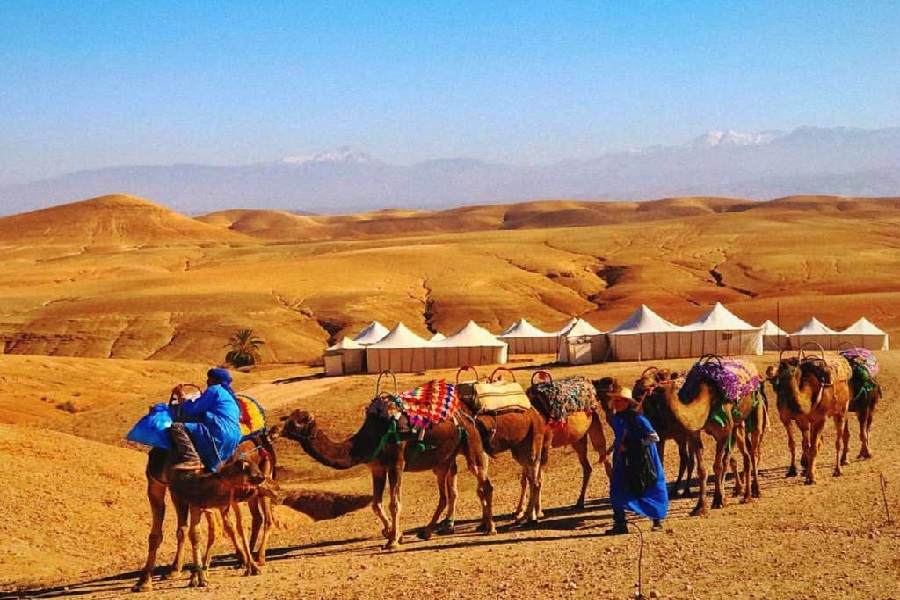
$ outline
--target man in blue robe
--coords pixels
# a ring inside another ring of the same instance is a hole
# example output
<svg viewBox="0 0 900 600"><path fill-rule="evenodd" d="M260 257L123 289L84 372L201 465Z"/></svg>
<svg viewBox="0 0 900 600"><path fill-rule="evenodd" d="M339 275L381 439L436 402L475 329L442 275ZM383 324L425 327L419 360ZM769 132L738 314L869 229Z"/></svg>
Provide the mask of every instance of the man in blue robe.
<svg viewBox="0 0 900 600"><path fill-rule="evenodd" d="M656 446L659 437L648 420L642 415L636 412L637 404L632 398L630 389L623 388L621 393L611 396L611 407L615 413L610 421L615 434L612 475L610 481L610 498L613 509L614 526L606 531L606 535L615 535L627 533L626 511L636 512L654 520L651 530L660 530L668 509L668 498L664 472ZM626 450L626 440L639 440L643 446L649 448L656 470L656 482L639 496L630 489L626 479L631 475L625 472L626 467L623 454Z"/></svg>
<svg viewBox="0 0 900 600"><path fill-rule="evenodd" d="M240 420L241 412L234 394L230 387L232 379L227 369L215 368L207 372L207 389L194 401L182 402L178 422L173 423L170 429L170 435L173 441L176 454L173 469L182 470L206 470L213 472L233 455L241 438Z"/></svg>

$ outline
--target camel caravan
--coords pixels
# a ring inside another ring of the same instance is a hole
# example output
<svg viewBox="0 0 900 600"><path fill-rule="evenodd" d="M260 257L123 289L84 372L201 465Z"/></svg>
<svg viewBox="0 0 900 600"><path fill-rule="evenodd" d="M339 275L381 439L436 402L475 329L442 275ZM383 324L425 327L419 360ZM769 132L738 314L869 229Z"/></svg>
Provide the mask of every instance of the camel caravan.
<svg viewBox="0 0 900 600"><path fill-rule="evenodd" d="M772 402L787 432L790 461L786 476L798 475L793 425L801 431L801 465L806 484L815 484L817 463L827 419L834 421L836 435L834 476L839 476L847 462L849 434L848 413L855 412L860 425L859 460L872 457L869 437L874 411L883 394L877 378L880 368L871 350L848 346L833 353L812 342L793 352L783 351L762 376L753 362L738 356L704 355L684 374L650 365L628 382L608 376L593 380L578 375L555 379L547 371L535 370L526 386L518 381L515 371L501 366L485 377L472 366L459 367L454 380L434 379L406 392L398 389L396 376L390 370L380 373L358 429L337 441L325 434L314 415L300 407L284 419L280 435L297 443L312 459L328 467L342 470L365 464L371 472L374 510L387 551L403 545L402 488L404 474L431 471L435 478L438 499L430 521L417 532L422 540L455 533L459 456L473 477L481 514L477 530L487 535L497 534L490 460L507 451L521 470L519 499L511 527L535 526L544 517L541 497L550 449L571 445L582 467L582 485L573 510L584 510L592 470L591 448L611 479L611 449L606 431L612 424L617 399L628 398L657 433L660 458L669 440L678 448L679 470L669 496L690 496L692 473L696 468L697 500L692 516L708 515L707 461L711 455L713 477L712 510L726 506L725 471L733 471L733 495L746 504L762 497L759 478L760 449L767 430ZM233 456L214 471L194 472L178 470L164 440L132 435L128 438L153 446L147 464L148 496L153 517L147 560L134 591L151 590L168 489L178 517L176 556L166 577L178 577L182 573L185 536L194 548L190 586L207 586L214 529L211 511L220 513L245 575L258 575L264 563L273 505L277 498L276 459L272 441L279 431L265 428L263 408L245 398L241 404L243 437ZM158 405L144 420L171 417L173 406L190 401L183 386L177 386L166 409ZM211 526L205 553L201 555L198 525L205 513ZM249 542L241 525L240 504L247 504L253 518ZM712 438L714 451L704 455L704 438ZM765 393L767 381L774 392L774 400ZM157 434L166 427L164 422L151 429ZM390 490L387 507L383 503L386 488Z"/></svg>

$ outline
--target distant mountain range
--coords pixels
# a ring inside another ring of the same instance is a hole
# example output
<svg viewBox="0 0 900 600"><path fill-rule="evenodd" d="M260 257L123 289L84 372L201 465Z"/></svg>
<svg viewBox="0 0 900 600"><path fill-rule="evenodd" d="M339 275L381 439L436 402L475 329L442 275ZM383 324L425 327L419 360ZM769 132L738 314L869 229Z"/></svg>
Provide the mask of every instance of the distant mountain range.
<svg viewBox="0 0 900 600"><path fill-rule="evenodd" d="M756 199L767 199L797 194L823 194L847 196L900 196L900 128L866 129L803 127L790 132L768 131L755 133L711 132L678 146L659 146L606 154L592 160L569 160L541 166L515 166L468 159L432 160L408 166L388 165L355 148L343 148L313 156L289 157L277 162L227 167L190 164L119 167L83 171L25 184L0 188L0 214L12 214L105 194L129 194L150 198L184 214L201 214L232 208L263 208L305 213L350 213L387 208L437 209L473 204L495 204L554 198L593 200L640 200L677 196L725 196Z"/></svg>

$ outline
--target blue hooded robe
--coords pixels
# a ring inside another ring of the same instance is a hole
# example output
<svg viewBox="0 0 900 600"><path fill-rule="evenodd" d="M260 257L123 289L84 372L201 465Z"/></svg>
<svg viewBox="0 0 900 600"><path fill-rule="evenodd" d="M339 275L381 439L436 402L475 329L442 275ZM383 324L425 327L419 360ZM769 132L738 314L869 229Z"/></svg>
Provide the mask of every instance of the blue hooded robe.
<svg viewBox="0 0 900 600"><path fill-rule="evenodd" d="M216 471L222 463L228 460L233 455L242 436L240 426L240 408L226 382L224 385L210 385L198 399L192 402L184 402L180 407L180 415L207 470Z"/></svg>
<svg viewBox="0 0 900 600"><path fill-rule="evenodd" d="M642 415L636 413L633 427L622 413L617 413L612 417L611 424L615 434L612 475L610 485L610 498L613 508L635 512L652 519L665 519L668 508L668 497L664 472L655 443L649 445L657 473L657 480L655 486L645 492L640 498L630 492L625 481L624 465L621 457L625 435L638 437L643 440L656 433L647 419Z"/></svg>

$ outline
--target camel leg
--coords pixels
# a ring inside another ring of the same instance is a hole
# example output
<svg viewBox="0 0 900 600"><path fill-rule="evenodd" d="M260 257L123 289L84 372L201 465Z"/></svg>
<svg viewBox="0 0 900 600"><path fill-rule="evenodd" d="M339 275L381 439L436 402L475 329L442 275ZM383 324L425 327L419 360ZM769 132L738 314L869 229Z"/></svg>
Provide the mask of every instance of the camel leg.
<svg viewBox="0 0 900 600"><path fill-rule="evenodd" d="M687 465L686 451L682 444L675 439L679 456L679 468L677 477L672 486L672 496L677 497L681 495L681 491L684 484L684 478ZM657 445L661 463L665 464L664 462L666 443L668 440L662 439Z"/></svg>
<svg viewBox="0 0 900 600"><path fill-rule="evenodd" d="M238 535L231 517L231 506L221 507L220 511L224 530L228 538L230 539L235 550L235 556L238 563L236 568L242 568L247 569L249 562L242 546L239 542L237 535ZM235 512L237 515L237 508L235 505Z"/></svg>
<svg viewBox="0 0 900 600"><path fill-rule="evenodd" d="M207 524L207 542L202 561L204 568L208 569L210 565L212 556L212 551L217 535L217 524L215 516L212 511L212 509L202 510L202 516L204 516ZM222 520L224 526L225 518L224 509L220 509L220 513L222 513Z"/></svg>
<svg viewBox="0 0 900 600"><path fill-rule="evenodd" d="M599 415L595 413L592 419L592 423L588 431L592 446L599 455L599 462L603 464L607 477L611 479L612 471L612 467L610 455L606 452L608 447ZM549 444L552 436L548 436L544 443L545 447Z"/></svg>
<svg viewBox="0 0 900 600"><path fill-rule="evenodd" d="M246 558L244 576L251 575L260 575L260 569L253 559L243 522L242 512L238 504L232 503L234 509L235 525L240 543L241 552Z"/></svg>
<svg viewBox="0 0 900 600"><path fill-rule="evenodd" d="M808 435L809 441L807 442L809 455L809 462L807 467L807 471L805 483L808 485L814 485L816 482L816 464L819 452L822 442L822 436L825 423L824 419L811 423Z"/></svg>
<svg viewBox="0 0 900 600"><path fill-rule="evenodd" d="M737 473L736 460L732 462L735 473L734 473L736 485L735 488L736 496L741 496L741 503L748 503L752 501L751 486L751 475L752 461L749 450L745 430L745 424L736 425L733 431L733 438L743 459L743 471L739 474ZM740 488L740 493L737 492Z"/></svg>
<svg viewBox="0 0 900 600"><path fill-rule="evenodd" d="M843 426L837 431L838 435L842 440L843 448L839 458L839 465L844 466L849 464L848 457L850 435L849 424L849 419L843 419Z"/></svg>
<svg viewBox="0 0 900 600"><path fill-rule="evenodd" d="M176 550L172 565L169 571L164 577L167 579L174 578L181 575L183 569L185 546L188 536L188 530L189 508L187 504L173 494L172 498L176 513Z"/></svg>
<svg viewBox="0 0 900 600"><path fill-rule="evenodd" d="M382 524L382 535L387 539L391 539L392 535L389 522L383 508L383 500L385 488L387 480L387 474L385 468L379 467L372 467L373 495L373 500L372 507L375 514Z"/></svg>
<svg viewBox="0 0 900 600"><path fill-rule="evenodd" d="M766 405L761 402L757 411L756 424L752 431L749 432L748 442L749 446L751 474L750 473L751 496L755 498L760 498L761 496L759 481L759 467L761 459L761 444L766 430L768 415Z"/></svg>
<svg viewBox="0 0 900 600"><path fill-rule="evenodd" d="M802 468L801 475L806 476L808 475L808 470L810 466L812 445L811 440L810 424L807 420L802 426L798 421L798 426L800 430L801 438L801 446L802 450L801 455L801 466Z"/></svg>
<svg viewBox="0 0 900 600"><path fill-rule="evenodd" d="M200 536L199 525L202 511L199 507L191 506L189 509L189 525L188 534L191 544L192 549L193 569L189 585L189 587L208 587L208 575L200 555Z"/></svg>
<svg viewBox="0 0 900 600"><path fill-rule="evenodd" d="M249 542L251 552L256 548L264 527L264 519L263 508L261 504L261 497L258 495L248 499L247 504L251 517L251 532Z"/></svg>
<svg viewBox="0 0 900 600"><path fill-rule="evenodd" d="M836 430L836 440L835 444L836 452L836 462L833 476L837 477L842 475L842 465L846 464L847 447L849 440L849 430L846 426L846 413L839 413L833 417Z"/></svg>
<svg viewBox="0 0 900 600"><path fill-rule="evenodd" d="M785 410L779 410L779 417L785 429L787 438L788 447L791 459L790 461L790 465L786 474L786 477L796 477L798 473L796 463L796 443L793 428L791 424L792 420L790 413Z"/></svg>
<svg viewBox="0 0 900 600"><path fill-rule="evenodd" d="M268 497L265 496L261 497L251 498L251 501L261 515L259 525L255 525L256 513L253 514L254 524L253 523L254 534L259 533L259 543L258 548L255 543L255 541L251 536L250 551L253 557L254 548L257 548L255 554L256 562L259 567L265 566L268 541L274 522L274 516L272 499Z"/></svg>
<svg viewBox="0 0 900 600"><path fill-rule="evenodd" d="M586 493L593 469L588 458L588 443L587 436L583 436L570 445L575 451L582 469L582 482L580 494L576 502L576 508L580 509L584 509L585 505Z"/></svg>
<svg viewBox="0 0 900 600"><path fill-rule="evenodd" d="M514 520L518 522L522 519L525 512L525 504L527 499L530 502L528 495L528 481L524 469L520 477L520 494L516 509L514 513Z"/></svg>
<svg viewBox="0 0 900 600"><path fill-rule="evenodd" d="M438 490L439 492L439 500L435 511L430 521L420 533L419 537L424 540L430 540L433 534L434 529L447 506L447 482L449 474L449 468L445 466L433 470L436 476Z"/></svg>
<svg viewBox="0 0 900 600"><path fill-rule="evenodd" d="M871 398L867 398L865 409L861 409L857 414L858 422L859 420L860 431L859 435L861 446L860 452L858 458L865 459L873 458L869 445L870 430L873 418L873 414L875 409L874 403L871 402ZM877 393L877 390L873 394Z"/></svg>
<svg viewBox="0 0 900 600"><path fill-rule="evenodd" d="M391 550L399 548L402 540L402 531L400 528L400 516L402 508L400 495L401 491L402 475L402 460L398 460L396 464L391 465L388 469L388 478L390 490L390 495L389 506L391 525L391 535L387 543L383 548Z"/></svg>
<svg viewBox="0 0 900 600"><path fill-rule="evenodd" d="M713 464L714 478L714 493L712 505L713 509L723 508L726 504L724 493L724 478L728 453L727 441L729 437L727 429L723 429L716 438L716 447L715 456Z"/></svg>
<svg viewBox="0 0 900 600"><path fill-rule="evenodd" d="M446 534L453 533L455 525L455 513L458 496L457 478L458 470L455 459L450 465L445 483L447 496L447 516L444 522L439 526L438 531L441 534Z"/></svg>
<svg viewBox="0 0 900 600"><path fill-rule="evenodd" d="M707 472L703 458L703 444L702 439L698 436L693 443L694 452L693 453L696 459L696 465L699 481L698 501L691 513L692 516L704 516L708 514L708 508L706 495L707 493Z"/></svg>
<svg viewBox="0 0 900 600"><path fill-rule="evenodd" d="M163 538L163 525L166 509L166 486L158 481L148 478L147 494L152 516L151 530L148 539L148 556L138 581L133 587L131 591L149 591L153 590L152 576L155 565L157 552Z"/></svg>

